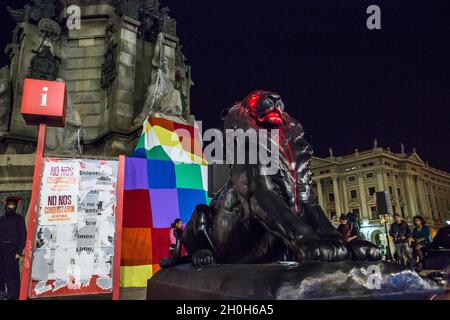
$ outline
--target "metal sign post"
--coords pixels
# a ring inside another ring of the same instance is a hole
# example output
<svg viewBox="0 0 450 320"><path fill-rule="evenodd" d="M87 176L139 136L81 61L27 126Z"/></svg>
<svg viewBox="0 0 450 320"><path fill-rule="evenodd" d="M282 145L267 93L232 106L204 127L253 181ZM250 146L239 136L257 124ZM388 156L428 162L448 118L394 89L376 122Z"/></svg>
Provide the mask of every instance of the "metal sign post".
<svg viewBox="0 0 450 320"><path fill-rule="evenodd" d="M20 292L20 300L26 300L28 295L28 287L30 278L31 268L32 254L35 237L37 210L37 206L39 195L43 158L45 144L47 124L40 123L39 126L38 141L36 153L34 172L33 178L32 191L28 217L28 228L23 265L23 269Z"/></svg>
<svg viewBox="0 0 450 320"><path fill-rule="evenodd" d="M25 79L22 100L21 112L25 122L29 125L38 125L38 136L31 198L28 219L28 228L20 292L20 300L24 300L28 298L29 283L31 271L32 252L35 238L37 211L37 207L39 196L42 168L46 136L47 125L60 127L64 125L66 105L66 88L64 82L38 80L32 79Z"/></svg>

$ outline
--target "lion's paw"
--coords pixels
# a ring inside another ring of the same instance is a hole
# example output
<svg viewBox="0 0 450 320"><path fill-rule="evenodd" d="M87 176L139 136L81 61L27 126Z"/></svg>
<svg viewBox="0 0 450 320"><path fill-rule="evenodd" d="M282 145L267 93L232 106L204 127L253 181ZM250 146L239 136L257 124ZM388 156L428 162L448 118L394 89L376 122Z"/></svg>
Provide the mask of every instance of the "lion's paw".
<svg viewBox="0 0 450 320"><path fill-rule="evenodd" d="M337 240L318 240L316 241L311 241L303 243L297 246L297 260L300 262L318 260L330 262L341 261L348 259L348 252L346 247L341 241Z"/></svg>
<svg viewBox="0 0 450 320"><path fill-rule="evenodd" d="M310 241L306 242L303 242L297 245L297 259L299 262L303 262L307 261L316 260L320 259L320 253L319 242L317 241Z"/></svg>
<svg viewBox="0 0 450 320"><path fill-rule="evenodd" d="M323 261L334 262L346 260L348 257L348 252L346 247L343 242L336 240L322 240L319 242L320 258Z"/></svg>
<svg viewBox="0 0 450 320"><path fill-rule="evenodd" d="M215 264L215 259L213 254L210 250L206 249L204 249L196 252L192 254L192 262L193 266L199 266L206 265Z"/></svg>
<svg viewBox="0 0 450 320"><path fill-rule="evenodd" d="M361 240L355 240L347 244L348 249L351 254L353 260L362 261L366 260L373 261L377 261L381 260L382 256L380 251L377 246L370 242Z"/></svg>

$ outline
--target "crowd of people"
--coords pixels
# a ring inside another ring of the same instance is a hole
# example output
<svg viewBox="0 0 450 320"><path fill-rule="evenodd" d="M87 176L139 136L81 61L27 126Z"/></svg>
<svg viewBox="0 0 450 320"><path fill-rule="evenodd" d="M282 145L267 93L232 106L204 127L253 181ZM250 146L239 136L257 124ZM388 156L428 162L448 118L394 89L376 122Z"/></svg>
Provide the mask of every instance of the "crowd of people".
<svg viewBox="0 0 450 320"><path fill-rule="evenodd" d="M424 260L424 249L431 243L430 229L426 226L426 222L423 217L418 215L413 218L414 227L412 231L408 223L401 218L399 214L393 214L394 221L389 228L389 235L392 239L395 247L394 256L393 258L395 262L409 266L410 269L414 269L418 271L422 271ZM358 220L352 217L353 213L343 214L340 217L340 225L338 226L338 230L343 236L344 242L348 243L361 237L360 230L360 226Z"/></svg>
<svg viewBox="0 0 450 320"><path fill-rule="evenodd" d="M394 214L394 221L389 230L389 236L392 237L395 245L394 260L399 263L406 264L412 269L422 270L424 259L423 249L431 242L430 230L426 225L425 219L421 216L415 216L413 219L414 228L412 231L406 221L402 220L398 214Z"/></svg>

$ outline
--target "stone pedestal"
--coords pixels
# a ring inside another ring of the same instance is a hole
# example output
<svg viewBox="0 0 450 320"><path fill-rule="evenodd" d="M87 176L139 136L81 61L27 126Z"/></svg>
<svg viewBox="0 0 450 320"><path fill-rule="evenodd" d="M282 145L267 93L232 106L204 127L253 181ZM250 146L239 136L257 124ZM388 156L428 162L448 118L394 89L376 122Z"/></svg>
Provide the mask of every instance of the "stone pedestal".
<svg viewBox="0 0 450 320"><path fill-rule="evenodd" d="M168 11L160 7L158 0L134 1L86 0L68 0L54 10L39 11L34 2L30 0L26 8L16 8L9 10L17 23L13 33L12 42L7 45L6 50L10 57L9 66L0 69L0 172L1 190L30 191L32 178L32 166L30 171L28 160L35 156L37 127L26 125L20 112L24 78L30 76L31 61L37 56L36 52L42 43L49 47L50 53L58 62L58 70L54 76L65 81L71 116L70 129L76 133L61 135L61 129L48 127L45 156L63 155L77 157L116 157L121 154L131 154L142 131L141 123L132 127L134 119L142 110L155 67L151 63L154 56L156 37L159 32L165 32L165 43L168 62L168 75L174 86L182 88L186 122L192 119L189 115L190 67L185 63L176 31L175 21L168 16ZM60 27L59 35L44 41L38 25L44 18ZM66 10L71 5L78 5L80 9L80 28L69 28L65 20L73 15ZM27 168L23 174L10 173L12 167L22 167L21 155L25 155ZM77 148L71 148L72 144L66 141L76 141ZM30 9L34 12L30 20Z"/></svg>
<svg viewBox="0 0 450 320"><path fill-rule="evenodd" d="M217 300L227 299L287 300L326 299L430 299L433 295L443 293L434 282L424 280L415 273L399 265L381 262L365 262L345 261L336 263L316 262L302 264L292 263L282 263L251 265L215 265L203 267L193 267L189 264L180 265L170 269L161 269L148 281L147 294L147 300L171 300L180 299ZM374 276L373 271L379 272L379 276Z"/></svg>

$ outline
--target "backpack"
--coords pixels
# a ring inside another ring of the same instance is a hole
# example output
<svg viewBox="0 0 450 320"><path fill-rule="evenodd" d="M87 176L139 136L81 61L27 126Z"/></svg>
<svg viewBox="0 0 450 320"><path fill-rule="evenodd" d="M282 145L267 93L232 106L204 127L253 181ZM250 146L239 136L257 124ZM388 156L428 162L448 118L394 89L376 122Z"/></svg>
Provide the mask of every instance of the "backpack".
<svg viewBox="0 0 450 320"><path fill-rule="evenodd" d="M361 240L362 238L360 230L361 228L361 222L359 218L356 214L352 213L348 213L347 216L348 221L352 226L352 227L355 231L358 240Z"/></svg>

